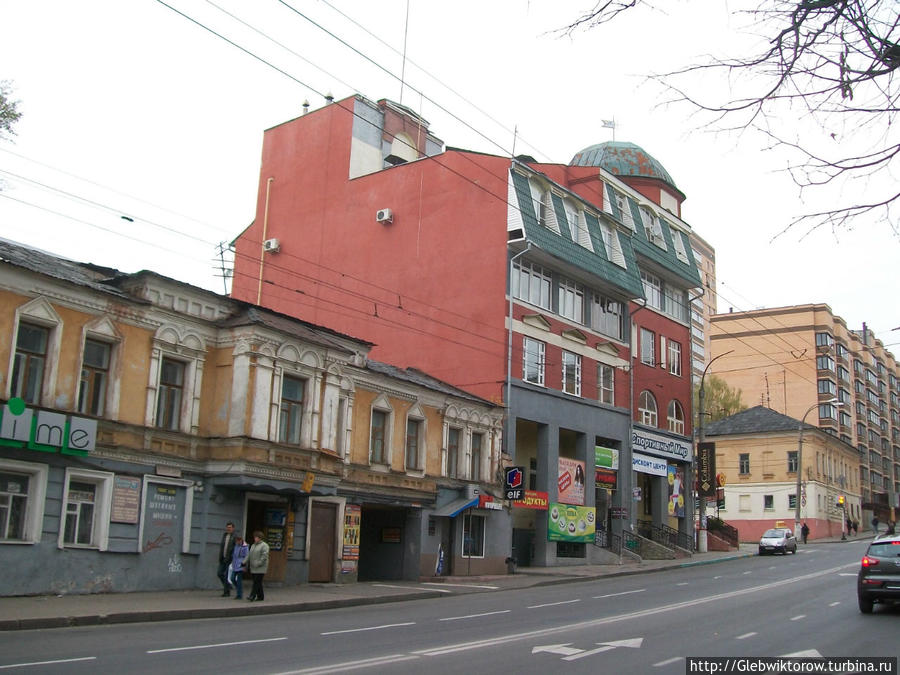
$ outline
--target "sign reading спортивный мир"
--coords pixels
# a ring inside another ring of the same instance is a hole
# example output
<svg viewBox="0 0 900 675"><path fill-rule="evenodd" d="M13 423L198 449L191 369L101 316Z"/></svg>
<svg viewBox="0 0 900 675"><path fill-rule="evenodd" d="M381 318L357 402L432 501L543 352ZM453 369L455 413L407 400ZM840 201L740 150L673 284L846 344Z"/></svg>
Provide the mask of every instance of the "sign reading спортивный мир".
<svg viewBox="0 0 900 675"><path fill-rule="evenodd" d="M94 450L96 442L97 420L72 416L45 410L35 410L28 408L22 398L12 398L0 410L0 445L24 448L48 452L60 452L64 454L85 455Z"/></svg>

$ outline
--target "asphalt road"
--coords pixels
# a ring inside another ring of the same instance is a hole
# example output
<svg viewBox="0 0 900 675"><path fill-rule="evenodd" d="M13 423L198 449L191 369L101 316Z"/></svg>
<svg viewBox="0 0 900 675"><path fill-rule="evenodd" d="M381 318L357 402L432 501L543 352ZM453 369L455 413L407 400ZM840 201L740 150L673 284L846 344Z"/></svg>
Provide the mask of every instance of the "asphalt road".
<svg viewBox="0 0 900 675"><path fill-rule="evenodd" d="M854 577L866 545L862 542L804 547L797 555L756 557L653 573L500 592L470 587L455 587L442 598L296 614L28 631L0 634L0 669L10 672L69 673L301 673L312 674L352 672L429 674L458 673L684 673L686 656L900 656L900 608L878 606L873 616L858 613Z"/></svg>

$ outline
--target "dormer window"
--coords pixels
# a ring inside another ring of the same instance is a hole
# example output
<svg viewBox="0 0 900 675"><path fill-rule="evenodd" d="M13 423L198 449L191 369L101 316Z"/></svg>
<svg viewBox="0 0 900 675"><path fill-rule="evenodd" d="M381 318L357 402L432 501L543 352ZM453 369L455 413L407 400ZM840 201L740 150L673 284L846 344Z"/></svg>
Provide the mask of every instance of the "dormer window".
<svg viewBox="0 0 900 675"><path fill-rule="evenodd" d="M643 206L639 207L643 223L644 230L648 240L655 245L664 250L666 250L665 241L659 219L654 212Z"/></svg>

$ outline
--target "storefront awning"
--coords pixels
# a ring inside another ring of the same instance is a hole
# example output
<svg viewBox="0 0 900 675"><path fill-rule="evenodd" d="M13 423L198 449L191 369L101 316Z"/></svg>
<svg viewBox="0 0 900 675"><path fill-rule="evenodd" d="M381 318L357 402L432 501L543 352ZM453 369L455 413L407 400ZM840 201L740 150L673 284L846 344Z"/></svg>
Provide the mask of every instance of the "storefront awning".
<svg viewBox="0 0 900 675"><path fill-rule="evenodd" d="M290 482L262 477L242 475L232 475L230 476L220 476L211 480L212 485L216 486L236 488L246 490L254 490L294 495L298 494L305 495L310 494L303 491L300 483ZM329 495L336 494L336 487L315 483L312 492L312 496Z"/></svg>
<svg viewBox="0 0 900 675"><path fill-rule="evenodd" d="M431 515L441 517L454 517L466 509L479 504L479 496L471 498L466 497L455 500L436 509Z"/></svg>

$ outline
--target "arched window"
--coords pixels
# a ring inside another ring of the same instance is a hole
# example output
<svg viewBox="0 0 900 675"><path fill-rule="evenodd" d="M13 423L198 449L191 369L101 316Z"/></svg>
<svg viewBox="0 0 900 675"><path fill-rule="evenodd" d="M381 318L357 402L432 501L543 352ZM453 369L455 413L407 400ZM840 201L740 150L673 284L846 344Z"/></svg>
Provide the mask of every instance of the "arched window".
<svg viewBox="0 0 900 675"><path fill-rule="evenodd" d="M684 434L685 427L684 414L681 404L677 400L673 400L669 403L668 410L668 430L680 434Z"/></svg>
<svg viewBox="0 0 900 675"><path fill-rule="evenodd" d="M643 390L639 397L639 407L640 423L650 426L657 426L658 415L657 410L658 410L656 401L652 393L647 390Z"/></svg>

